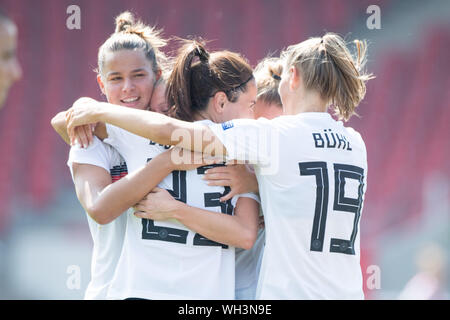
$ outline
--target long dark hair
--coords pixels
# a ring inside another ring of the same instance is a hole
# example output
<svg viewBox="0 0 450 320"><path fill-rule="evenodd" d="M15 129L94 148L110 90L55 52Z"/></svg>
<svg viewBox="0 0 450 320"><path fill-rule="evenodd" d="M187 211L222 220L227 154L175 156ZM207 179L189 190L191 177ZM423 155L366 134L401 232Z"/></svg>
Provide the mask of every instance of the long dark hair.
<svg viewBox="0 0 450 320"><path fill-rule="evenodd" d="M209 53L206 49L204 43L200 40L183 40L183 44L179 51L178 55L175 59L174 68L169 78L166 92L167 100L170 106L169 115L176 118L187 121L193 121L195 113L206 109L209 99L216 93L220 91L225 93L229 102L235 102L239 97L240 93L247 91L247 84L253 77L253 71L250 65L242 56L237 53L226 51L220 51Z"/></svg>

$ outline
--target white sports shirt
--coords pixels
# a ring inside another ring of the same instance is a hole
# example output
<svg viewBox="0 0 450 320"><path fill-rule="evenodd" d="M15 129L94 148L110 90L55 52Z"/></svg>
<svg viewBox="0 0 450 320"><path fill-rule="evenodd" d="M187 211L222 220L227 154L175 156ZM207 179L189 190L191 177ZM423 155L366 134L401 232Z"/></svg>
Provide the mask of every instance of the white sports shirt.
<svg viewBox="0 0 450 320"><path fill-rule="evenodd" d="M265 229L259 229L258 231L257 238L252 248L248 250L245 250L241 248L236 248L235 253L236 258L235 273L235 285L236 295L239 299L250 300L254 300L258 281L265 241Z"/></svg>
<svg viewBox="0 0 450 320"><path fill-rule="evenodd" d="M367 177L367 159L365 145L359 133L335 120L327 113L302 113L294 116L283 116L270 120L262 118L255 120L236 120L209 126L225 146L230 159L247 160L255 165L266 229L266 241L257 292L258 299L363 299L359 228Z"/></svg>
<svg viewBox="0 0 450 320"><path fill-rule="evenodd" d="M127 220L127 228L122 253L108 295L110 299L122 299L131 297L151 299L234 299L235 262L234 247L223 245L207 239L176 221L156 221L138 218L129 212ZM174 197L192 206L226 214L233 214L233 205L231 201L220 203L219 199L227 189L223 187L208 186L206 181L201 179L208 166L189 171L174 171L159 184L160 188L168 189ZM105 141L113 146L124 156L130 173L140 168L153 158L168 148L114 126L107 125L108 137Z"/></svg>
<svg viewBox="0 0 450 320"><path fill-rule="evenodd" d="M126 215L122 214L113 221L105 225L101 225L97 223L87 214L88 223L93 242L93 249L91 261L91 279L86 290L84 298L89 300L93 299L97 300L106 299L109 286L113 277L116 266L119 259L125 234L126 220ZM70 150L68 164L73 179L73 163L86 164L94 165L103 168L111 174L113 182L127 174L127 167L124 161L117 151L110 146L101 142L98 138L94 137L93 143L86 149L74 145Z"/></svg>

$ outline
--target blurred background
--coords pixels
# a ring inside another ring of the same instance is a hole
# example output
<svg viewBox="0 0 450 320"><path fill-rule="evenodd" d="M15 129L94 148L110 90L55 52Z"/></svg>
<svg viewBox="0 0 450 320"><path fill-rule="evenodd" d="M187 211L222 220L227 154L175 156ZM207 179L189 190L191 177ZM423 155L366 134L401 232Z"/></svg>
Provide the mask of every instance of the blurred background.
<svg viewBox="0 0 450 320"><path fill-rule="evenodd" d="M363 38L369 41L369 59L367 67L378 78L369 82L367 96L358 109L359 118L353 117L349 124L362 134L368 149L368 187L361 222L361 259L366 299L449 299L450 207L449 125L450 117L450 1L326 0L309 1L279 0L166 0L162 1L116 0L0 0L0 6L17 24L19 31L18 54L24 76L12 89L0 116L0 299L81 299L90 277L90 263L92 243L85 214L77 200L66 163L69 149L50 126L50 120L57 112L67 109L80 95L101 99L93 70L96 66L98 48L114 30L114 17L124 10L131 10L147 23L163 27L165 36L200 36L211 41L209 49L227 49L243 53L253 66L268 54L278 54L282 48L328 31L342 34L348 40ZM78 5L81 11L81 29L68 30L66 22L70 15L66 11L70 5ZM380 29L374 28L374 12L367 9L374 4L380 9Z"/></svg>

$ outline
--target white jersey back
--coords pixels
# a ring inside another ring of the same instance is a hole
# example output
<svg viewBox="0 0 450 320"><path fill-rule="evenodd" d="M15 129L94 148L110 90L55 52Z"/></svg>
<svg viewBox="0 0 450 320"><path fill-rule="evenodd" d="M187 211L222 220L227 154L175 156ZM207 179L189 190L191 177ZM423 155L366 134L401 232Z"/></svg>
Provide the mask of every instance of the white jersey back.
<svg viewBox="0 0 450 320"><path fill-rule="evenodd" d="M353 129L344 127L342 123L334 120L328 113L303 113L293 116L283 116L270 120L262 118L255 120L236 120L210 127L226 147L230 159L249 160L255 165L266 228L266 242L256 298L265 299L363 299L359 233L360 218L366 186L367 168L366 148L361 136Z"/></svg>
<svg viewBox="0 0 450 320"><path fill-rule="evenodd" d="M205 238L176 221L156 221L138 218L132 214L128 214L127 227L123 250L108 296L113 299L123 299L129 297L152 299L234 299L234 268L235 264L234 247L220 244ZM218 199L225 194L226 188L208 186L206 181L201 179L207 167L202 167L196 170L186 171L174 171L159 184L160 188L168 189L174 197L192 206L226 214L233 214L233 207L230 200L223 204ZM115 147L124 157L130 173L145 165L148 161L167 149L147 139L135 135L117 127L107 125L108 137L105 141Z"/></svg>
<svg viewBox="0 0 450 320"><path fill-rule="evenodd" d="M93 249L91 261L91 280L88 285L85 294L85 299L106 299L109 286L112 280L117 263L119 259L125 234L126 220L126 215L122 214L113 221L105 225L101 225L97 223L87 214L88 223L93 242ZM95 136L93 142L86 150L77 146L72 147L69 154L68 164L73 179L73 163L86 164L94 165L103 168L112 175L112 182L116 181L127 174L127 167L123 159L116 150L100 141Z"/></svg>

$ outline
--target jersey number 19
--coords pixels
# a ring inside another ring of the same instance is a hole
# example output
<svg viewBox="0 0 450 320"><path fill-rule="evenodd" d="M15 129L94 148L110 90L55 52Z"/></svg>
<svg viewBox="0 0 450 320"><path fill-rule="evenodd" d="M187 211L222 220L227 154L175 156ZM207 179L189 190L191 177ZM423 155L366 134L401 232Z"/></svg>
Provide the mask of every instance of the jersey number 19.
<svg viewBox="0 0 450 320"><path fill-rule="evenodd" d="M355 215L353 222L353 229L349 240L343 239L331 238L330 245L330 252L340 253L354 255L355 253L354 244L358 229L358 225L363 201L364 169L353 165L339 164L333 164L335 181L335 186L333 210L354 213ZM313 175L316 179L316 199L310 250L322 252L324 241L328 207L329 191L329 182L328 171L326 162L305 162L299 163L300 175L305 176ZM358 198L353 198L345 197L345 187L346 179L353 179L359 181L358 190Z"/></svg>

